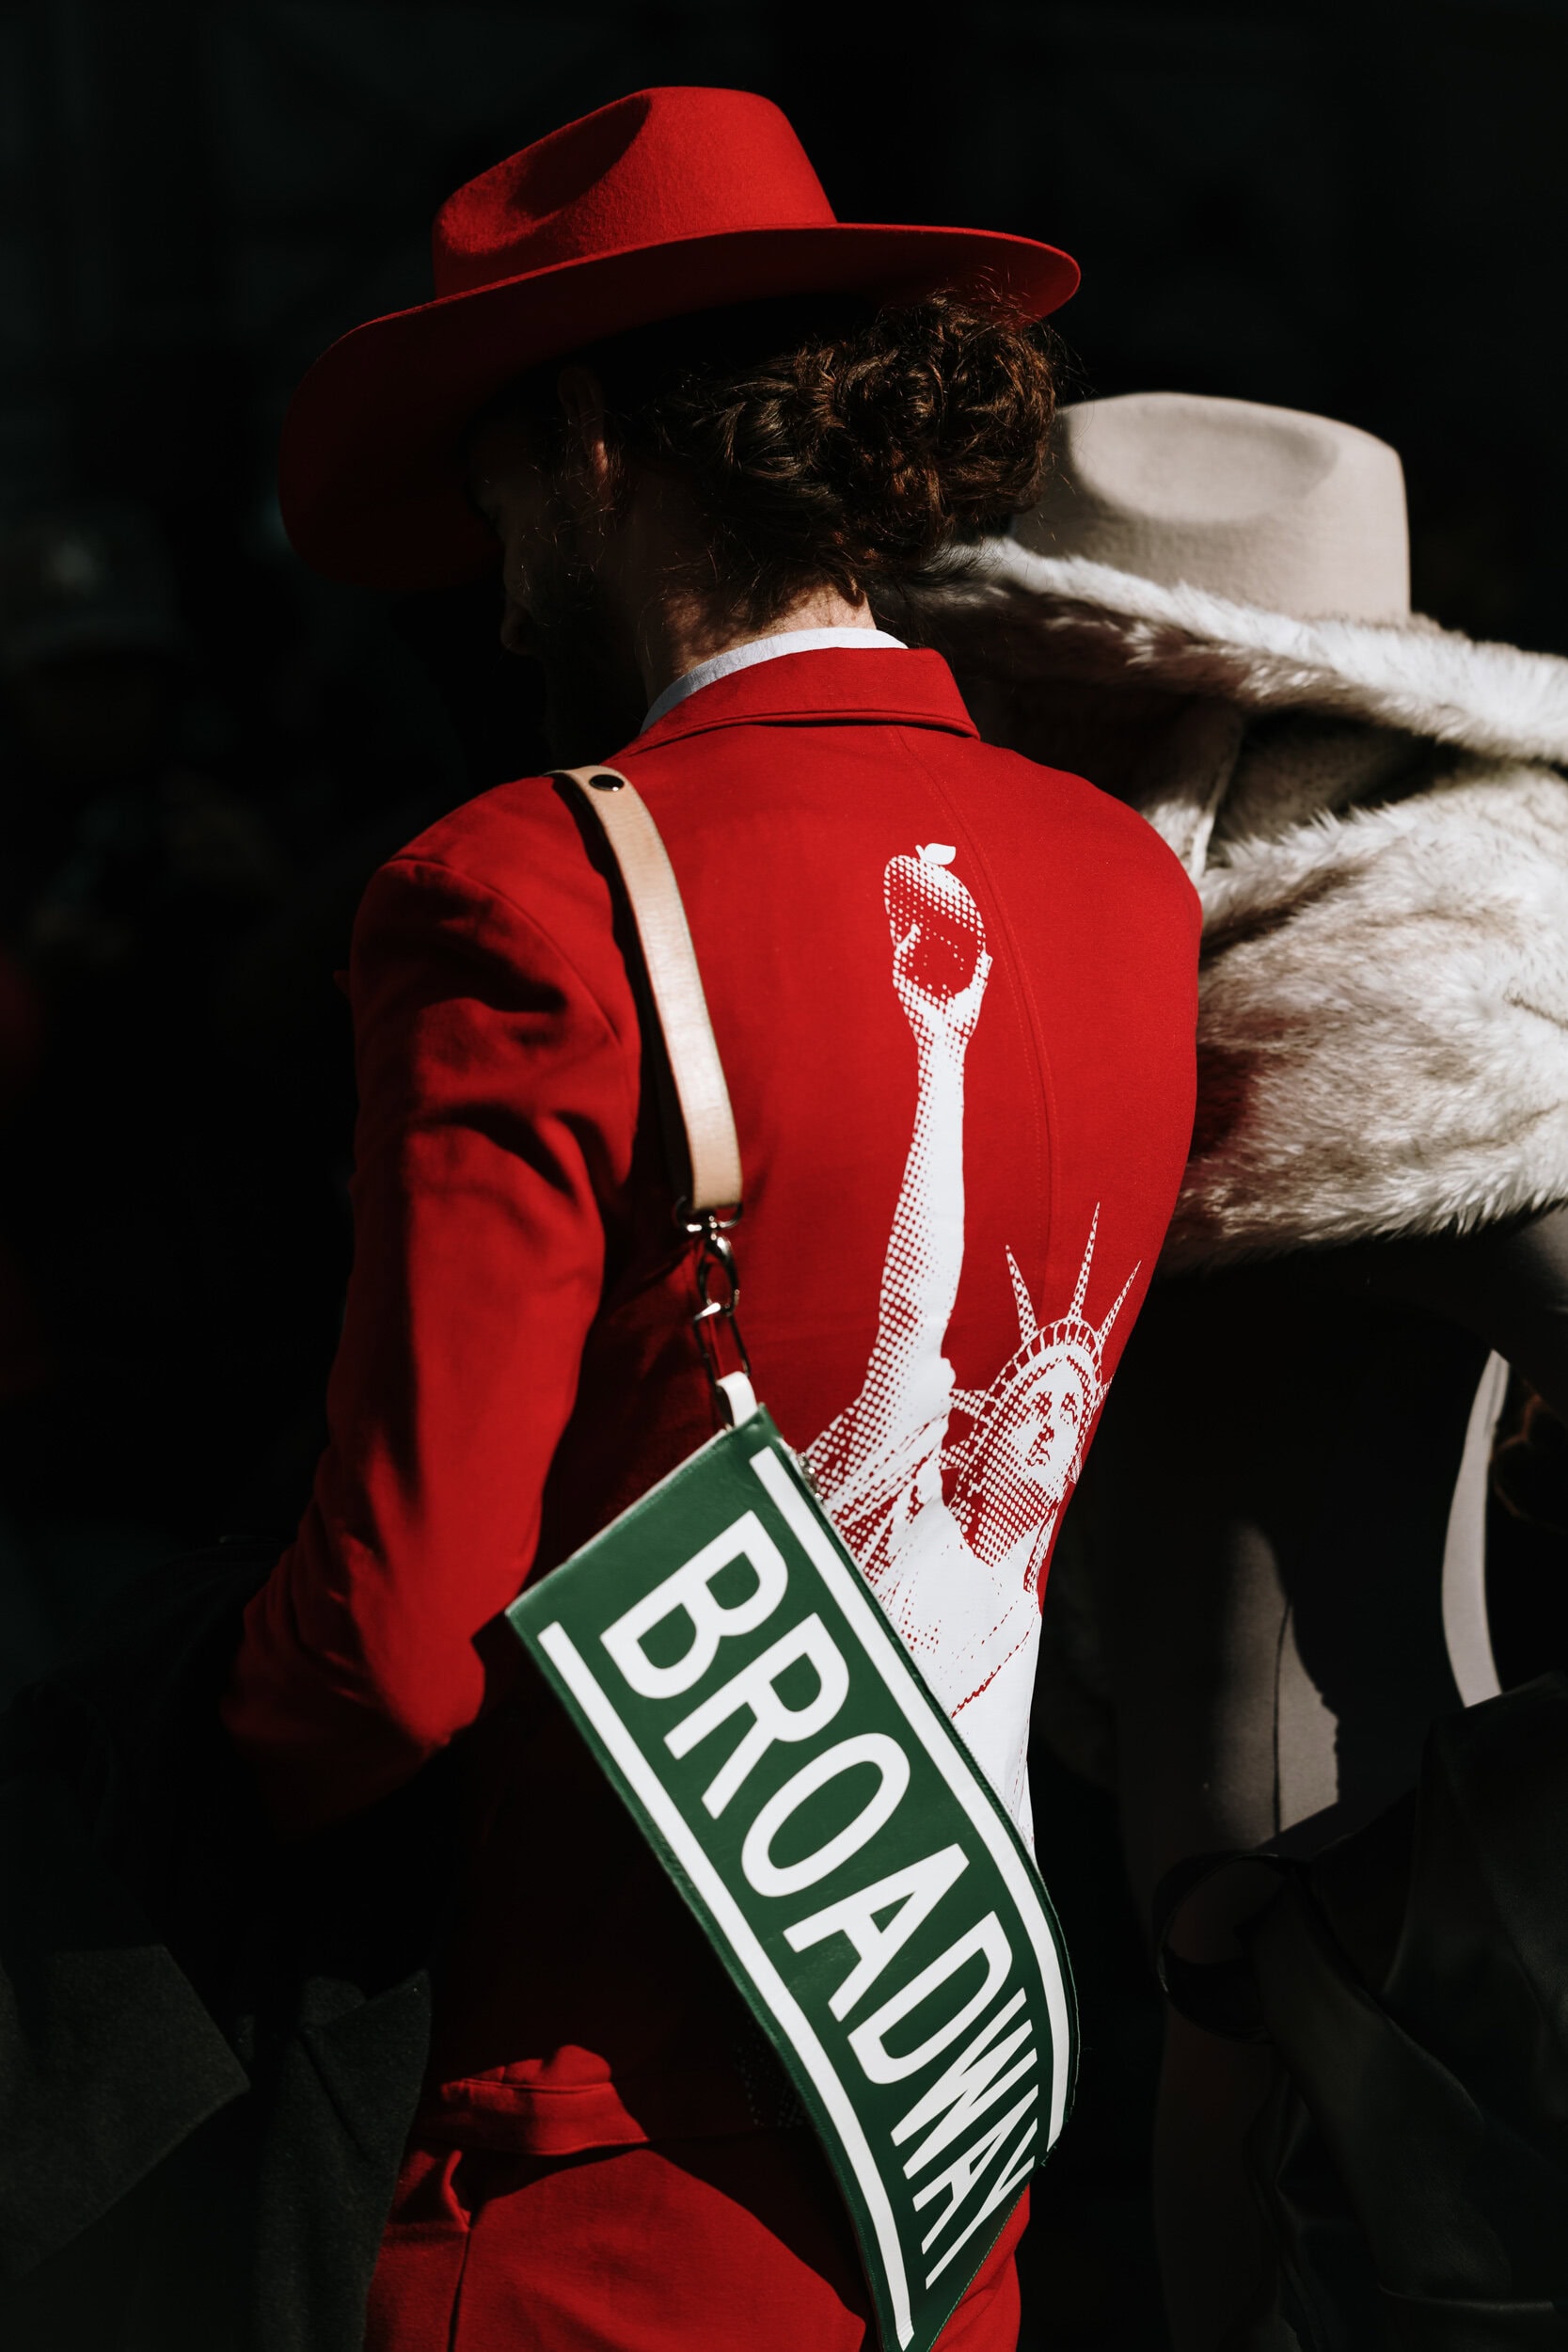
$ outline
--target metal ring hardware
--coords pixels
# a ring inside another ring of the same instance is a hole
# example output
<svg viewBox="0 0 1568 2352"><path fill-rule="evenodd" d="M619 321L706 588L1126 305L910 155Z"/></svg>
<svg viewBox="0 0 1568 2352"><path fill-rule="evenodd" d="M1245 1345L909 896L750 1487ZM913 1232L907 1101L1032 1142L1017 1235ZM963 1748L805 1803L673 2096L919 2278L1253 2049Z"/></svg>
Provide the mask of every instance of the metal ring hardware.
<svg viewBox="0 0 1568 2352"><path fill-rule="evenodd" d="M735 1256L724 1224L715 1213L709 1213L686 1226L696 1244L693 1267L699 1307L691 1318L707 1375L718 1398L723 1395L720 1385L729 1373L738 1369L751 1380L751 1363L737 1320L739 1280ZM726 1365L723 1356L732 1350L736 1362Z"/></svg>

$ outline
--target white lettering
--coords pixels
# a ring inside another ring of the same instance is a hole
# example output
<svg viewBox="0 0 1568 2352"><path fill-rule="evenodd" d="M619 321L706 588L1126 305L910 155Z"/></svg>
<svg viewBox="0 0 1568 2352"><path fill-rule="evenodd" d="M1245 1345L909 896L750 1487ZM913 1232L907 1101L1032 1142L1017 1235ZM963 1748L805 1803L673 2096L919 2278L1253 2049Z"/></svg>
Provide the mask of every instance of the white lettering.
<svg viewBox="0 0 1568 2352"><path fill-rule="evenodd" d="M1014 2148L1003 2161L996 2182L979 2207L951 2242L925 2280L927 2289L994 2210L1010 2201L1022 2186L1034 2166L1034 2157L1027 2153L1037 2137L1037 2118L1031 2120ZM1029 2099L1021 2104L1020 2113L1033 2104L1034 2092Z"/></svg>
<svg viewBox="0 0 1568 2352"><path fill-rule="evenodd" d="M922 2252L928 2251L1000 2151L1014 2124L1038 2101L1037 2084L998 2122L991 2125L942 2172L936 2175L913 2200L914 2210L920 2211L946 2190L949 2201L922 2242Z"/></svg>
<svg viewBox="0 0 1568 2352"><path fill-rule="evenodd" d="M869 2080L885 2083L899 2080L919 2071L959 2037L988 2005L1010 1969L1012 1955L1008 1941L995 1912L990 1912L848 2036L850 2044ZM985 1957L986 1978L979 1991L946 2023L911 2052L895 2058L884 2047L886 2034L969 1961L977 1955Z"/></svg>
<svg viewBox="0 0 1568 2352"><path fill-rule="evenodd" d="M830 2007L834 2019L843 2019L863 1996L968 1866L968 1858L956 1843L834 1902L784 1931L787 1944L800 1952L836 1933L844 1935L857 1952L857 1963L832 1996ZM887 1927L878 1926L878 1915L897 1906Z"/></svg>
<svg viewBox="0 0 1568 2352"><path fill-rule="evenodd" d="M992 2048L987 2046L1026 2000L1025 1991L1019 1989L895 2128L891 2137L896 2147L927 2123L936 2123L905 2165L906 2177L911 2178L990 2107L1037 2061L1037 2053L1032 2046L1017 2063L995 2079L1014 2051L1030 2039L1034 2026L1029 2018Z"/></svg>
<svg viewBox="0 0 1568 2352"><path fill-rule="evenodd" d="M704 1794L704 1805L710 1816L717 1818L769 1747L776 1742L798 1743L818 1733L837 1714L848 1691L848 1669L819 1616L813 1614L784 1635L667 1734L666 1745L676 1757L684 1757L721 1724L743 1708L750 1709L753 1721ZM816 1689L803 1708L792 1708L784 1704L774 1685L791 1665L807 1661L816 1673Z"/></svg>
<svg viewBox="0 0 1568 2352"><path fill-rule="evenodd" d="M741 1861L748 1883L760 1894L783 1896L796 1893L822 1879L867 1843L883 1827L903 1797L911 1773L908 1758L895 1740L881 1733L866 1733L847 1738L803 1765L761 1808L743 1844ZM864 1763L873 1766L879 1775L878 1788L859 1815L814 1853L785 1866L775 1865L770 1854L773 1841L792 1814L815 1792L844 1772Z"/></svg>
<svg viewBox="0 0 1568 2352"><path fill-rule="evenodd" d="M771 1614L787 1590L788 1571L784 1559L754 1512L749 1510L638 1602L601 1635L602 1643L629 1686L642 1697L658 1699L678 1696L696 1684L712 1664L722 1639L752 1631ZM671 1664L658 1665L648 1658L642 1644L654 1628L680 1611L687 1613L692 1636L686 1651ZM756 1572L756 1584L744 1598L726 1608L719 1605L710 1586L725 1566L744 1557Z"/></svg>

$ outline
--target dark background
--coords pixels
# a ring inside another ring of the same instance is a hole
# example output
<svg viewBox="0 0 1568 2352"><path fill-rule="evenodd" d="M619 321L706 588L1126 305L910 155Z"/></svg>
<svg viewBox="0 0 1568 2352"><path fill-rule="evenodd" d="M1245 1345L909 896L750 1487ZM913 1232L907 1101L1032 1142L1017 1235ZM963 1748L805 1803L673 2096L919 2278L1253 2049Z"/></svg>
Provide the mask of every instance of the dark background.
<svg viewBox="0 0 1568 2352"><path fill-rule="evenodd" d="M454 184L562 121L650 81L729 82L767 92L792 115L842 217L991 225L1063 243L1084 264L1084 291L1061 318L1075 394L1186 388L1330 412L1390 439L1408 468L1417 604L1451 627L1568 650L1565 243L1568 227L1568 6L1516 0L1472 5L1051 5L974 0L948 11L830 7L538 5L501 0L8 0L0 8L0 1685L31 1672L137 1562L223 1527L289 1527L309 1473L346 1263L351 1094L346 1018L331 983L367 872L435 813L538 758L531 688L495 646L493 590L390 602L313 582L283 543L271 482L277 428L293 381L335 334L426 294L429 216ZM1113 1802L1043 1761L1036 1812L1082 1980L1086 2051L1080 2115L1040 2193L1027 2249L1028 2343L1157 2346L1143 2153L1159 2020L1116 1866ZM32 609L17 533L42 512L58 536L111 503L170 568L148 721L107 644L44 679L54 734L6 649ZM60 745L65 715L109 711L87 755Z"/></svg>
<svg viewBox="0 0 1568 2352"><path fill-rule="evenodd" d="M135 491L158 505L203 603L243 565L283 562L269 507L272 452L289 389L312 356L351 324L427 294L427 224L439 199L463 178L562 120L650 80L734 82L779 100L800 129L842 217L984 224L1062 241L1085 264L1085 288L1061 321L1095 392L1165 384L1311 407L1349 419L1395 441L1409 466L1419 600L1455 625L1551 647L1568 624L1556 548L1568 489L1560 420L1564 334L1560 260L1568 200L1561 127L1568 14L1555 0L1191 7L974 0L949 12L832 6L543 6L514 0L11 0L0 12L0 496L31 501L47 485ZM225 600L210 616L230 650L239 616Z"/></svg>

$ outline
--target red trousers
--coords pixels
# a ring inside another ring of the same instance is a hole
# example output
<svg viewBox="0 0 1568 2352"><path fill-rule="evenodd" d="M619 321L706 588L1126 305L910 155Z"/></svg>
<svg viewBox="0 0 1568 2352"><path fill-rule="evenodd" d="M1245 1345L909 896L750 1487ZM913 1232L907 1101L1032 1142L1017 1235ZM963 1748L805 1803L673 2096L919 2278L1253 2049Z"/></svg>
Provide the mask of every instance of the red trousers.
<svg viewBox="0 0 1568 2352"><path fill-rule="evenodd" d="M407 2156L371 2296L366 2352L862 2352L877 2339L847 2220L812 2137L804 2129L595 2151L574 2158L544 2158L415 2144ZM1013 2249L1027 2215L1025 2199L944 2332L940 2352L1016 2352L1020 2312Z"/></svg>

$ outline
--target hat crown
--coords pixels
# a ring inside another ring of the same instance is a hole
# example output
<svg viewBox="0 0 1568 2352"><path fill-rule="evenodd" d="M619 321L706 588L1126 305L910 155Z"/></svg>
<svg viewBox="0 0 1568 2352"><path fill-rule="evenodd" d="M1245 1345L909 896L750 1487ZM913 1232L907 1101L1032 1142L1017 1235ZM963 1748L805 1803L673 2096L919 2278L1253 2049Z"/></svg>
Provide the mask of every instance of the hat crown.
<svg viewBox="0 0 1568 2352"><path fill-rule="evenodd" d="M648 89L610 103L529 146L467 183L443 204L434 224L433 255L437 296L464 294L522 275L598 256L701 235L774 228L832 227L836 217L787 118L771 102L752 93L695 87Z"/></svg>
<svg viewBox="0 0 1568 2352"><path fill-rule="evenodd" d="M1376 622L1408 621L1410 611L1408 528L1402 470L1397 453L1373 436L1338 421L1243 401L1183 393L1137 393L1073 405L1059 412L1054 439L1055 472L1043 499L1015 528L1019 541L1044 556L1085 558L1171 588L1186 586L1299 619L1339 617Z"/></svg>

